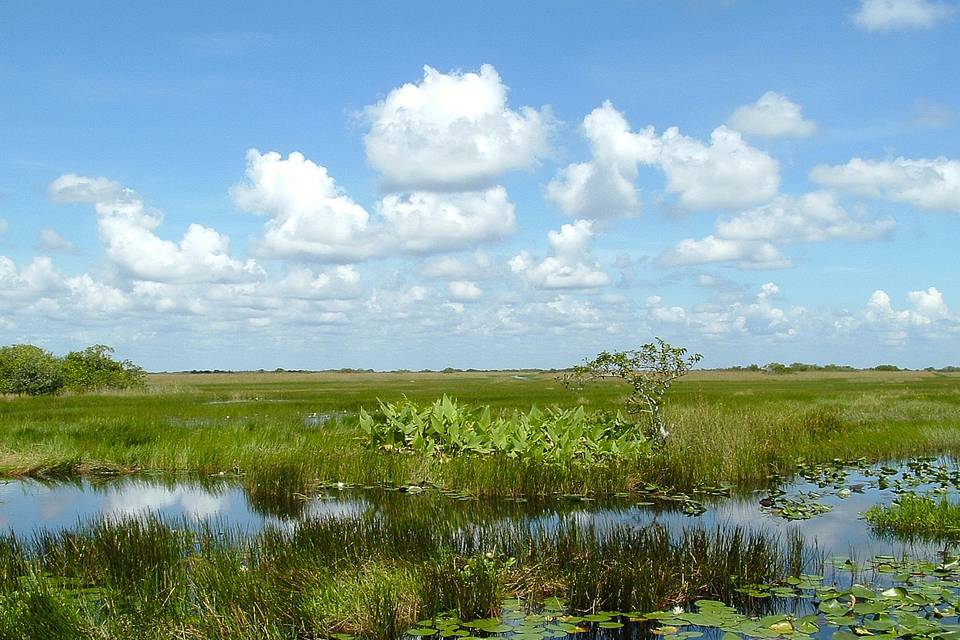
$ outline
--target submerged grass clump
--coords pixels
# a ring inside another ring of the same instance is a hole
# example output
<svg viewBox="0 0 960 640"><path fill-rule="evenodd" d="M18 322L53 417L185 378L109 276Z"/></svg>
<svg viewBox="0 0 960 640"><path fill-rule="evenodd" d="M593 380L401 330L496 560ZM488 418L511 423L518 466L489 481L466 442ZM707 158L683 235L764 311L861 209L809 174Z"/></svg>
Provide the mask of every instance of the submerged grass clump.
<svg viewBox="0 0 960 640"><path fill-rule="evenodd" d="M891 505L876 505L864 512L864 517L876 531L909 539L913 538L937 540L950 539L955 540L960 539L960 505L943 496L938 499L924 495L903 494Z"/></svg>
<svg viewBox="0 0 960 640"><path fill-rule="evenodd" d="M38 628L48 637L147 638L311 638L343 633L376 640L398 639L416 621L452 611L464 620L497 614L505 597L534 603L558 596L576 611L660 609L711 596L736 605L749 602L736 589L742 585L780 579L790 573L804 550L797 540L785 546L776 539L739 530L691 529L675 536L659 525L641 530L625 526L599 531L562 516L552 529L489 524L463 529L416 512L401 518L362 517L349 521L310 520L291 532L272 528L252 537L179 522L171 525L154 518L100 522L72 532L40 532L30 541L0 536L0 638L34 638Z"/></svg>

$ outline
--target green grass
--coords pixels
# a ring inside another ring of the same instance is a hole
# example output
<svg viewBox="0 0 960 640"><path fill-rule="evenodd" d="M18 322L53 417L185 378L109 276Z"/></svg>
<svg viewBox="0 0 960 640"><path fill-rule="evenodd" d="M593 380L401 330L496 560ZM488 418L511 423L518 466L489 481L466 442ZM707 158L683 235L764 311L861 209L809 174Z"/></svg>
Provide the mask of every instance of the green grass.
<svg viewBox="0 0 960 640"><path fill-rule="evenodd" d="M452 610L464 619L495 615L505 597L518 596L536 602L552 596L564 599L575 610L656 610L706 597L746 606L751 601L735 589L741 585L779 580L796 570L805 550L800 540L783 541L737 529L710 531L698 528L672 533L659 526L640 529L628 526L605 529L602 534L572 518L560 518L556 532L490 525L476 528L469 537L428 510L408 510L401 518L306 521L293 534L270 529L250 538L212 528L193 529L185 523L164 524L156 519L105 521L69 532L41 532L31 542L0 536L0 638L22 640L37 638L282 639L325 637L340 631L375 640L395 640L416 621Z"/></svg>
<svg viewBox="0 0 960 640"><path fill-rule="evenodd" d="M0 400L0 470L1 474L60 477L81 472L155 470L175 472L243 474L248 485L300 490L316 481L400 485L428 483L481 495L508 495L568 492L614 493L649 481L684 490L704 484L760 485L771 472L791 474L798 455L813 461L865 457L873 462L923 455L960 454L960 376L926 373L806 373L778 376L749 373L696 373L676 384L667 399L666 418L672 426L668 444L650 458L633 463L560 470L548 466L495 458L442 459L418 454L386 454L365 449L355 416L321 425L304 425L306 414L375 408L377 399L431 401L447 394L463 402L489 405L496 410L527 410L531 405L569 407L581 403L588 409L616 409L627 389L615 383L593 385L577 397L562 387L552 374L500 372L441 374L172 374L151 376L147 392L41 398L7 398Z"/></svg>
<svg viewBox="0 0 960 640"><path fill-rule="evenodd" d="M864 517L876 531L882 534L891 534L897 537L907 539L950 540L960 539L960 504L951 501L945 496L938 499L923 495L903 494L892 505L876 505L864 512Z"/></svg>

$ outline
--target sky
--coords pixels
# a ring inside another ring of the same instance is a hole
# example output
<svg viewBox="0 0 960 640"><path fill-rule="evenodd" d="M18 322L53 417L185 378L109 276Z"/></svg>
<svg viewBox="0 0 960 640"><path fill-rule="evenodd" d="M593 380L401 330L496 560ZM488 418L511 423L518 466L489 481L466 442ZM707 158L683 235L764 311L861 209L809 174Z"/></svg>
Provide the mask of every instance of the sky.
<svg viewBox="0 0 960 640"><path fill-rule="evenodd" d="M949 0L497 2L77 3L40 1L0 5L0 344L34 343L59 353L102 342L151 370L354 367L375 369L565 367L604 350L635 348L656 336L703 354L705 367L793 361L915 367L960 365L960 1Z"/></svg>

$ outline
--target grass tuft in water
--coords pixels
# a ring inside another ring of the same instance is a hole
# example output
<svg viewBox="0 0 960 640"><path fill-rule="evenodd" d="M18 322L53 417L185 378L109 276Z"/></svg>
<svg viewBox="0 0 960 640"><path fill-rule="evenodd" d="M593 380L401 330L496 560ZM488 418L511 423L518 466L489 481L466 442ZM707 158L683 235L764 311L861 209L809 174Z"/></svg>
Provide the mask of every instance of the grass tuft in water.
<svg viewBox="0 0 960 640"><path fill-rule="evenodd" d="M960 504L953 503L945 496L938 499L924 495L903 494L891 505L874 505L864 513L864 517L877 532L887 534L906 539L953 540L960 539Z"/></svg>

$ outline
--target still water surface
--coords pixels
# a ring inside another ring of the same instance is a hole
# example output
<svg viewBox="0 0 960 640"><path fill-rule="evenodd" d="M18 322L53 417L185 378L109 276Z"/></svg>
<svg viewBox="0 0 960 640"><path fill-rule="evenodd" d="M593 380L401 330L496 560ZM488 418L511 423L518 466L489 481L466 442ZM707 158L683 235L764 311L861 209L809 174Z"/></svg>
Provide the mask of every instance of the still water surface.
<svg viewBox="0 0 960 640"><path fill-rule="evenodd" d="M827 557L839 555L865 558L881 555L934 557L944 546L931 543L896 541L874 535L860 514L872 505L891 502L896 494L871 487L842 499L835 495L821 497L820 502L831 506L831 511L808 520L790 522L760 507L763 493L711 500L705 513L697 516L684 515L675 503L646 504L637 498L608 499L587 501L561 497L520 502L501 500L454 500L432 491L410 494L374 489L319 490L308 498L282 501L247 490L236 480L186 479L143 475L95 481L84 480L68 483L43 483L33 480L0 482L0 530L27 537L39 529L67 529L95 519L151 514L172 520L181 518L254 533L266 527L294 528L303 520L320 517L352 519L366 514L388 517L412 501L420 501L419 507L435 508L439 516L467 526L478 521L512 527L551 528L563 514L602 531L605 527L625 525L644 527L656 522L676 531L692 526L737 526L779 534L782 540L798 531L808 543L815 543ZM800 480L784 487L789 493L817 490L816 486ZM854 474L847 481L855 484L863 479Z"/></svg>

